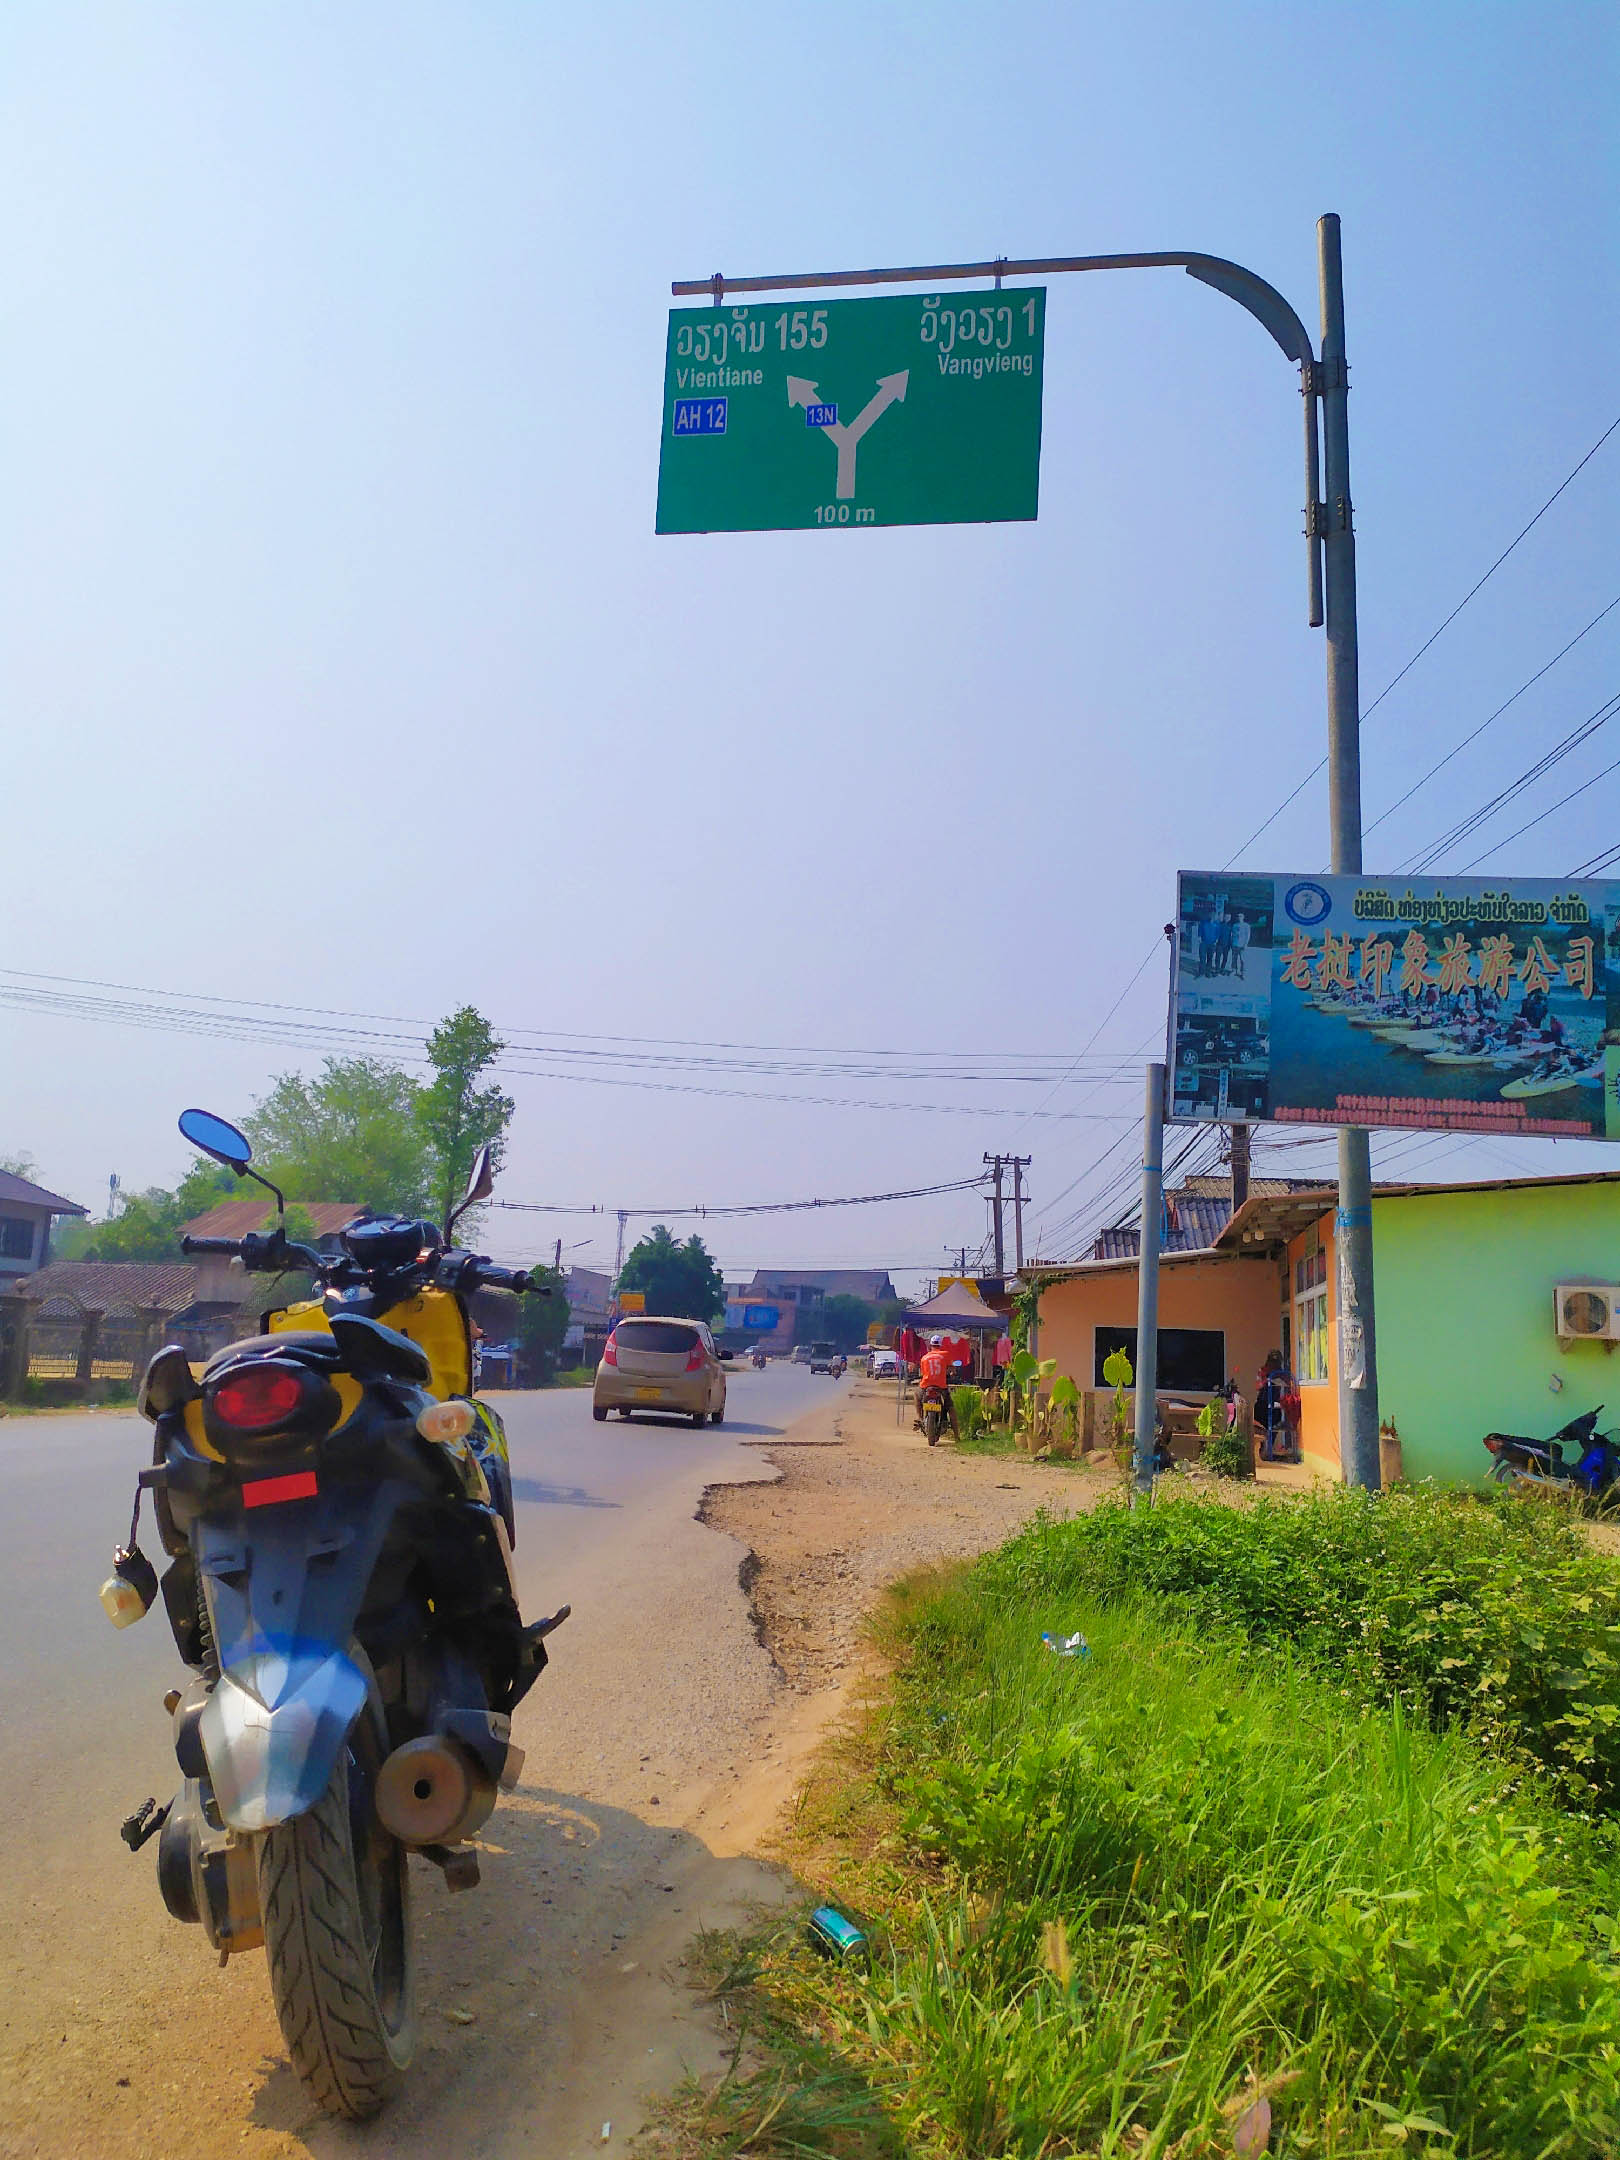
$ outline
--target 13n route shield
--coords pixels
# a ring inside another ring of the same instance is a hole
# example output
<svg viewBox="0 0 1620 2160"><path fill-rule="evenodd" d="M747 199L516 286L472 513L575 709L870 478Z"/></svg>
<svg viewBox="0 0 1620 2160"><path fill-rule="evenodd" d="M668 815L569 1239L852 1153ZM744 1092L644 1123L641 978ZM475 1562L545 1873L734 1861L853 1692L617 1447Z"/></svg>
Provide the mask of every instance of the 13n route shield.
<svg viewBox="0 0 1620 2160"><path fill-rule="evenodd" d="M1033 520L1038 508L1045 291L1026 289L953 295L895 296L795 305L676 309L669 316L656 530L670 533Z"/></svg>

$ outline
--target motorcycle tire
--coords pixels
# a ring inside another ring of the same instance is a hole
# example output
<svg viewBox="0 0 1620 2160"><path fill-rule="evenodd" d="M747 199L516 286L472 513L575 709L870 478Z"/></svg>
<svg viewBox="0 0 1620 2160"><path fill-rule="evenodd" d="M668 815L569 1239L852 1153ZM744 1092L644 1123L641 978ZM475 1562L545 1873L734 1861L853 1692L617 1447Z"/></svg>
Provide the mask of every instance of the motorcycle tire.
<svg viewBox="0 0 1620 2160"><path fill-rule="evenodd" d="M1518 1475L1511 1464L1504 1460L1498 1459L1493 1465L1490 1475L1491 1482L1504 1485L1516 1482Z"/></svg>
<svg viewBox="0 0 1620 2160"><path fill-rule="evenodd" d="M940 1436L941 1422L937 1413L929 1411L924 1413L924 1431L927 1444L931 1447L936 1445Z"/></svg>
<svg viewBox="0 0 1620 2160"><path fill-rule="evenodd" d="M293 2065L313 2100L328 2115L355 2120L373 2117L386 2102L415 2053L417 2029L406 1852L375 1820L364 1743L345 1750L321 1799L307 1813L259 1836L257 1858L259 1895L274 2006Z"/></svg>

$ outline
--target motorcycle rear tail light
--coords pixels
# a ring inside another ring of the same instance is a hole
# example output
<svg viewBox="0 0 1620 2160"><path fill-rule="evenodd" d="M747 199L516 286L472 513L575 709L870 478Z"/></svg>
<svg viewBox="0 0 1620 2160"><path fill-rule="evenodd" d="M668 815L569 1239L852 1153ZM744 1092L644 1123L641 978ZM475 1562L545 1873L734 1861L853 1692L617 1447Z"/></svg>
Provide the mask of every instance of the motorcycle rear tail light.
<svg viewBox="0 0 1620 2160"><path fill-rule="evenodd" d="M1500 1452L1502 1444L1498 1436L1492 1435L1486 1437L1483 1443L1489 1452L1495 1454Z"/></svg>
<svg viewBox="0 0 1620 2160"><path fill-rule="evenodd" d="M689 1372L695 1372L702 1369L704 1362L704 1353L701 1341L695 1341L687 1358L685 1370Z"/></svg>
<svg viewBox="0 0 1620 2160"><path fill-rule="evenodd" d="M605 1342L602 1358L602 1364L617 1368L618 1360L616 1342L616 1337L611 1333Z"/></svg>
<svg viewBox="0 0 1620 2160"><path fill-rule="evenodd" d="M265 1364L248 1365L219 1384L213 1392L210 1405L214 1417L225 1427L247 1433L268 1431L294 1416L303 1403L304 1389L300 1375L291 1369Z"/></svg>

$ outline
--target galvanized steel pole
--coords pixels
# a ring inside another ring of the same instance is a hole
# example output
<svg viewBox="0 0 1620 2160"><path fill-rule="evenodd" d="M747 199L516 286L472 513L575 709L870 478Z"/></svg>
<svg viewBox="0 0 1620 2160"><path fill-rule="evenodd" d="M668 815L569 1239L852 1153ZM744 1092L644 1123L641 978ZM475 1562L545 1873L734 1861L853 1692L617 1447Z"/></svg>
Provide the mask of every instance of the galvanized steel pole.
<svg viewBox="0 0 1620 2160"><path fill-rule="evenodd" d="M1330 213L1318 221L1318 242L1322 332L1320 364L1324 498L1323 527L1329 745L1331 868L1335 874L1360 874L1362 862L1356 567L1349 465L1348 390L1339 217ZM1366 1128L1341 1127L1338 1136L1339 1202L1336 1219L1338 1398L1341 1466L1347 1483L1377 1491L1380 1481L1374 1299L1370 1141Z"/></svg>
<svg viewBox="0 0 1620 2160"><path fill-rule="evenodd" d="M1166 1080L1166 1065L1157 1061L1147 1067L1144 1119L1135 1401L1134 1486L1139 1494L1152 1489L1156 1440L1157 1345L1160 1226L1163 1203L1163 1141Z"/></svg>

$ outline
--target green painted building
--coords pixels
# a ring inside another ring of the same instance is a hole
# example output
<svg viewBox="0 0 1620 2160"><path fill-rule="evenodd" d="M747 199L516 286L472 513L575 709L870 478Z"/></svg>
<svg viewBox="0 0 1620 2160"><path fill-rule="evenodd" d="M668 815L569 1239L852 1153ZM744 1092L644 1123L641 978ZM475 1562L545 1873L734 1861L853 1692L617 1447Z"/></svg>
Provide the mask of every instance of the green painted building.
<svg viewBox="0 0 1620 2160"><path fill-rule="evenodd" d="M1374 1190L1373 1236L1380 1414L1399 1438L1404 1476L1483 1483L1492 1467L1482 1437L1493 1430L1548 1437L1570 1419L1601 1405L1600 1429L1620 1428L1620 1176L1620 1171L1450 1185L1381 1185ZM1215 1242L1209 1258L1251 1261L1241 1277L1272 1342L1283 1348L1300 1389L1304 1456L1326 1475L1339 1476L1334 1193L1321 1190L1257 1194L1236 1211Z"/></svg>
<svg viewBox="0 0 1620 2160"><path fill-rule="evenodd" d="M1374 1198L1374 1260L1380 1413L1400 1434L1405 1475L1453 1481L1481 1481L1491 1464L1480 1440L1490 1430L1548 1436L1566 1421L1602 1404L1601 1428L1620 1427L1620 1172L1592 1176L1386 1191ZM1582 1340L1561 1331L1602 1318L1596 1301L1558 1303L1560 1286L1614 1286L1610 1335Z"/></svg>

